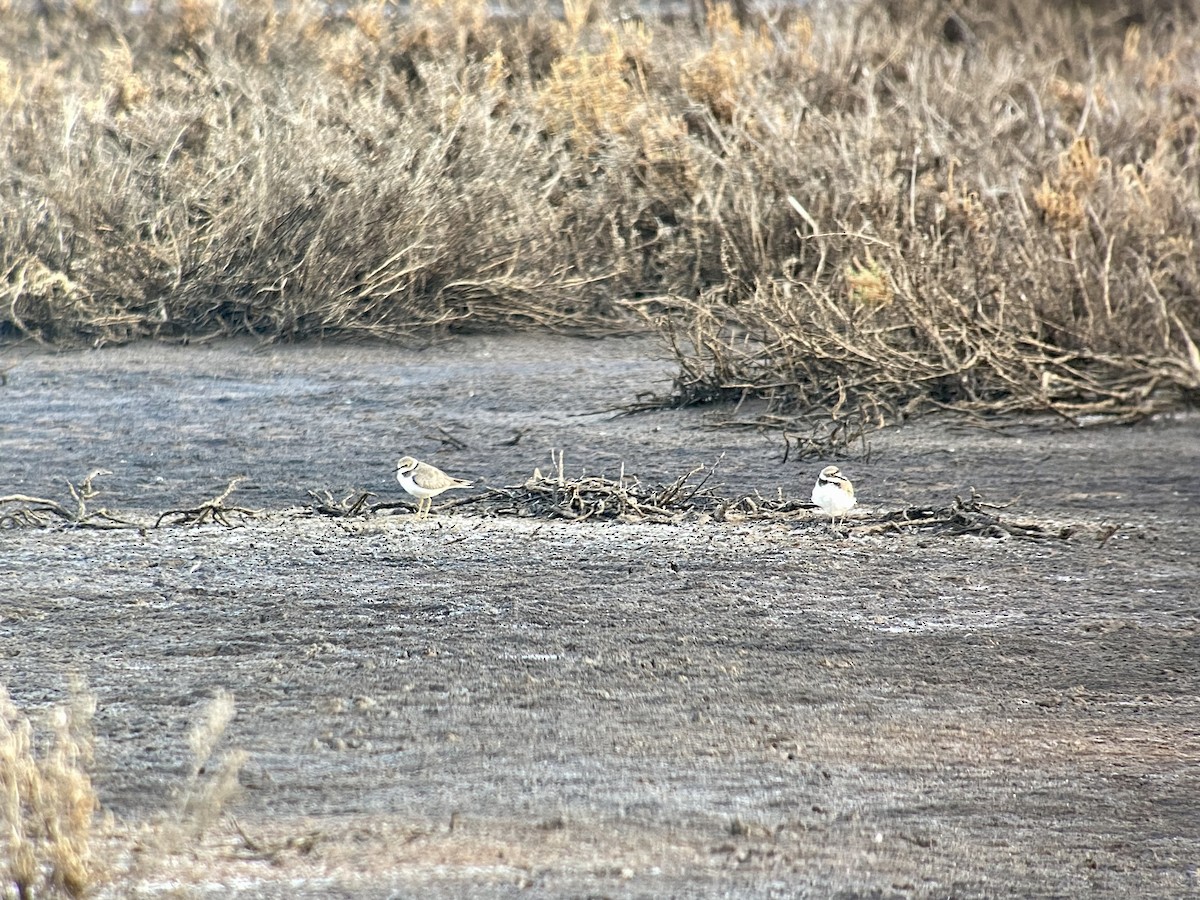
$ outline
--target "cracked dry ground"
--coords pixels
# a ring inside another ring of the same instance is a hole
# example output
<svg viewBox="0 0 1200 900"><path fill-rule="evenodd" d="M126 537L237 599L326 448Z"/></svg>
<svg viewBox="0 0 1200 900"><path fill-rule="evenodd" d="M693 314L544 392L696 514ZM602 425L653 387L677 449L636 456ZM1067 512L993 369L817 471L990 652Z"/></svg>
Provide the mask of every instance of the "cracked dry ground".
<svg viewBox="0 0 1200 900"><path fill-rule="evenodd" d="M400 499L390 469L404 452L493 485L519 483L562 448L568 473L631 474L662 482L721 456L722 493L805 496L823 460L784 463L777 437L710 427L711 412L689 410L616 417L602 410L668 384L672 369L646 339L595 341L522 336L464 338L420 351L342 345L169 347L147 344L80 354L3 349L9 379L0 389L0 492L65 498L65 483L104 467L99 505L151 520L165 509L194 506L245 473L232 502L266 511L241 526L112 531L11 529L0 532L0 681L33 717L64 698L71 673L82 675L97 700L94 781L109 819L99 826L110 896L382 897L401 896L1184 896L1200 892L1200 621L1195 504L1200 497L1200 418L1190 413L1130 428L1076 431L1025 424L1001 434L934 420L875 436L870 457L838 461L859 485L863 517L912 503L942 503L974 486L1016 520L1078 525L1070 541L1035 542L922 535L836 537L814 514L783 521L658 525L489 518L462 506L418 524L406 511L348 520L303 515L307 491L374 490L381 500ZM221 744L248 751L238 798L192 845L174 851L153 841L153 824L170 815L190 766L186 730L219 688L233 693L238 711Z"/></svg>

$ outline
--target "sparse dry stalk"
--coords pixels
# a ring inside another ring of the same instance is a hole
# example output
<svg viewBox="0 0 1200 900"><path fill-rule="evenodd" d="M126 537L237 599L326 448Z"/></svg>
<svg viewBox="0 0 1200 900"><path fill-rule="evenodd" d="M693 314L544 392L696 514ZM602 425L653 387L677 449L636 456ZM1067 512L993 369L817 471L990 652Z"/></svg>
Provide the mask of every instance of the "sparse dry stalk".
<svg viewBox="0 0 1200 900"><path fill-rule="evenodd" d="M205 707L202 714L189 730L187 740L193 756L192 778L197 777L207 764L217 743L234 717L236 709L232 695L225 690L218 690L213 698Z"/></svg>
<svg viewBox="0 0 1200 900"><path fill-rule="evenodd" d="M187 740L193 756L192 772L180 795L178 820L170 827L164 829L164 836L178 849L184 842L199 840L218 818L238 792L240 771L248 757L244 751L235 749L223 754L214 764L213 753L234 717L236 710L232 693L219 689L189 731Z"/></svg>
<svg viewBox="0 0 1200 900"><path fill-rule="evenodd" d="M80 682L74 683L72 701L52 712L53 742L42 757L38 757L29 720L13 704L5 688L0 685L0 876L4 890L14 889L20 898L54 894L73 897L85 896L97 881L97 867L91 857L92 825L98 802L86 769L91 760L91 718L96 707Z"/></svg>
<svg viewBox="0 0 1200 900"><path fill-rule="evenodd" d="M187 801L182 810L190 837L197 840L207 832L236 797L240 790L239 775L248 758L248 754L240 749L230 751L222 755L218 761L214 772L202 781L197 781L195 787L187 794Z"/></svg>
<svg viewBox="0 0 1200 900"><path fill-rule="evenodd" d="M174 40L186 44L201 44L208 40L220 23L221 7L219 0L179 0L176 13Z"/></svg>

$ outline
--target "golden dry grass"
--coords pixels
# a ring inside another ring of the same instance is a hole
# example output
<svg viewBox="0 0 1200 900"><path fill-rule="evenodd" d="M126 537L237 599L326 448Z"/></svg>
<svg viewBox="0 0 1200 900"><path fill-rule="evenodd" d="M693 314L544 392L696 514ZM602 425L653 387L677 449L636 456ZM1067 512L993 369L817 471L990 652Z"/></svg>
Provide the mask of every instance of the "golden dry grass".
<svg viewBox="0 0 1200 900"><path fill-rule="evenodd" d="M339 334L397 338L425 328L557 327L598 331L628 320L629 302L674 341L681 368L673 403L755 395L768 400L771 422L810 412L835 422L891 421L936 406L1142 416L1200 390L1200 172L1199 31L1196 4L1008 3L1002 15L983 4L868 2L820 19L785 6L763 14L711 3L704 21L617 15L602 3L577 0L556 20L542 11L490 18L481 0L423 0L404 16L374 0L338 12L313 2L220 4L195 0L132 14L124 3L101 0L10 11L0 45L0 158L9 176L0 187L0 332L54 343L250 333L274 340Z"/></svg>
<svg viewBox="0 0 1200 900"><path fill-rule="evenodd" d="M188 740L194 762L189 776L181 786L174 809L131 830L99 818L99 800L89 772L93 759L92 719L97 703L80 681L74 681L69 700L49 713L50 740L40 739L29 717L14 704L4 686L0 685L0 898L89 897L107 880L119 874L115 858L128 858L130 849L137 847L133 865L156 865L169 855L192 852L238 792L238 775L248 756L237 748L217 756L215 751L234 715L233 697L219 690L189 731Z"/></svg>
<svg viewBox="0 0 1200 900"><path fill-rule="evenodd" d="M77 684L70 701L52 712L51 723L52 738L48 744L37 741L31 721L12 703L5 688L0 685L0 895L27 898L46 896L83 897L94 885L99 868L91 850L92 826L98 803L87 769L92 757L91 721L96 702Z"/></svg>

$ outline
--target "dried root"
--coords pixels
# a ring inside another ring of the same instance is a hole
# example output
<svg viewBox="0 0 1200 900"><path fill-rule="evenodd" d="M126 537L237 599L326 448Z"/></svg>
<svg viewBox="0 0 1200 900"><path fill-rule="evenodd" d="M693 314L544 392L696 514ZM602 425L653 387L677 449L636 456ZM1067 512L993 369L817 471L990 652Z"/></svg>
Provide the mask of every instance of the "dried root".
<svg viewBox="0 0 1200 900"><path fill-rule="evenodd" d="M61 527L103 529L128 528L142 528L142 524L117 516L106 509L88 510L88 503L100 494L93 484L93 479L112 473L106 470L98 469L90 472L78 487L70 482L66 483L74 503L73 509L52 499L16 494L0 497L0 529L11 528L47 528L57 525Z"/></svg>
<svg viewBox="0 0 1200 900"><path fill-rule="evenodd" d="M212 523L220 524L226 527L236 527L227 516L232 515L247 517L259 517L263 511L234 506L226 506L225 502L245 476L237 476L232 479L223 492L194 508L168 510L159 515L153 527L158 528L168 516L179 516L176 520L166 524L173 525L193 525L197 526Z"/></svg>

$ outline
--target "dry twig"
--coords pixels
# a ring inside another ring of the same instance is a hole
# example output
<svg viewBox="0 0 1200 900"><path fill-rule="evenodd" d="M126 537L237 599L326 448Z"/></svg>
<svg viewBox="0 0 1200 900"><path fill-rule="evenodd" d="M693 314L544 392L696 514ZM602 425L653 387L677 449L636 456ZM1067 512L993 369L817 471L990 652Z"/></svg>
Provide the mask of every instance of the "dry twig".
<svg viewBox="0 0 1200 900"><path fill-rule="evenodd" d="M964 500L961 496L955 496L953 503L945 507L914 506L884 514L869 522L850 524L854 534L881 534L919 531L952 536L970 535L997 538L1016 538L1026 540L1068 540L1075 531L1074 526L1065 526L1054 530L1038 524L1015 522L1004 519L995 511L1005 507L985 502L973 488L970 497Z"/></svg>
<svg viewBox="0 0 1200 900"><path fill-rule="evenodd" d="M547 477L538 468L524 484L492 489L486 494L457 501L456 505L476 505L491 515L566 519L572 521L602 520L635 523L680 524L689 520L724 522L769 521L823 523L823 516L813 516L814 505L805 500L756 496L724 497L708 484L718 466L699 466L668 484L652 488L622 472L615 480L597 476L567 477L561 452L553 455L556 471ZM870 520L851 520L846 527L853 534L898 534L909 530L952 536L1012 537L1030 540L1066 540L1073 532L1073 526L1054 530L1039 525L1011 521L998 515L1001 506L987 503L974 489L968 499L957 497L946 507L910 507L882 514Z"/></svg>
<svg viewBox="0 0 1200 900"><path fill-rule="evenodd" d="M130 528L142 528L141 524L118 516L106 509L88 510L88 503L100 494L93 484L93 480L112 473L101 468L90 472L78 487L70 481L66 483L74 503L73 509L52 499L16 494L0 497L0 528L47 528L57 523L63 527L103 529Z"/></svg>
<svg viewBox="0 0 1200 900"><path fill-rule="evenodd" d="M310 499L309 508L318 514L337 517L351 517L363 515L374 510L366 505L369 498L376 496L373 492L366 491L360 492L351 492L340 500L335 500L329 491L325 490L320 492L308 491Z"/></svg>
<svg viewBox="0 0 1200 900"><path fill-rule="evenodd" d="M228 506L224 503L246 476L235 476L220 494L194 508L168 510L159 515L153 527L158 528L166 517L173 516L180 516L176 521L167 523L171 525L192 525L199 526L212 522L228 527L236 527L228 518L229 514L247 517L259 517L263 511L234 506Z"/></svg>

